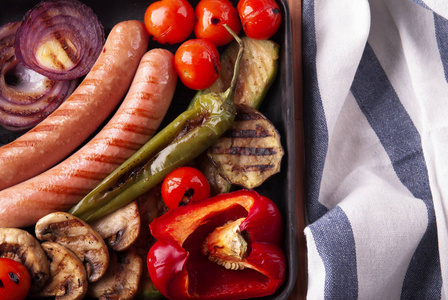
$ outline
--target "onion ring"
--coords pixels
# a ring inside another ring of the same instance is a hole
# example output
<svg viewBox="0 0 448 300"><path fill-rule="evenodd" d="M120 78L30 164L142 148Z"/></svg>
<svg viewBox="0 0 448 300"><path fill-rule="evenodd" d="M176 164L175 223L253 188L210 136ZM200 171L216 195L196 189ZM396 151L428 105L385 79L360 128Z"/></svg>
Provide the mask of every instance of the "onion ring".
<svg viewBox="0 0 448 300"><path fill-rule="evenodd" d="M61 81L54 81L28 68L19 62L15 55L15 46L14 44L16 31L22 22L11 22L0 27L0 125L6 129L12 131L21 131L26 130L36 125L56 109L73 91L77 84L77 80Z"/></svg>
<svg viewBox="0 0 448 300"><path fill-rule="evenodd" d="M27 12L21 24L17 30L15 41L16 57L24 65L45 76L54 80L71 80L85 75L92 67L102 50L105 40L104 28L91 8L77 0L50 0L41 2Z"/></svg>

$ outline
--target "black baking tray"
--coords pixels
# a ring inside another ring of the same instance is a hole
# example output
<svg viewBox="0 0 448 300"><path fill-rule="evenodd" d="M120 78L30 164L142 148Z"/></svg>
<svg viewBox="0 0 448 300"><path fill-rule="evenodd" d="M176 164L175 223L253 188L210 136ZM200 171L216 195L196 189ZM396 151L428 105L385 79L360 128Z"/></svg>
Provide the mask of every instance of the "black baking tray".
<svg viewBox="0 0 448 300"><path fill-rule="evenodd" d="M296 194L295 187L297 183L295 175L296 158L295 145L296 136L294 118L294 93L291 22L288 4L285 0L277 0L283 14L283 21L280 29L272 39L280 44L280 63L277 78L259 109L265 115L273 122L280 134L283 147L285 151L285 155L282 161L281 172L273 176L260 187L256 189L259 193L268 197L275 201L283 215L284 225L284 238L283 246L288 264L286 280L282 287L273 295L262 299L288 299L296 283L298 268L296 213ZM143 21L144 12L149 4L154 1L142 0L84 0L83 2L92 8L99 18L107 35L115 24L121 21L133 19ZM25 13L40 1L32 0L18 0L10 1L0 0L0 25L13 21L21 20ZM179 81L173 101L164 121L165 124L183 111L196 92L186 89ZM0 126L0 146L8 143L22 134L8 131ZM149 47L163 47L161 45L151 41ZM173 45L168 47L173 53L178 45ZM190 1L194 8L198 1Z"/></svg>

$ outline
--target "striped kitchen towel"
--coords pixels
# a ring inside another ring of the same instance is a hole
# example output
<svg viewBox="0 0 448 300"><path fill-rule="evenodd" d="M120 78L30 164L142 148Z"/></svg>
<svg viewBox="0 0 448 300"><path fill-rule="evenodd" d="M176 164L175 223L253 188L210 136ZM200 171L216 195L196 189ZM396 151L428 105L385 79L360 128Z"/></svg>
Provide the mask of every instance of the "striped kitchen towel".
<svg viewBox="0 0 448 300"><path fill-rule="evenodd" d="M308 254L308 299L431 299L448 299L448 0L302 0L304 104L306 179L305 186L307 221L305 230Z"/></svg>

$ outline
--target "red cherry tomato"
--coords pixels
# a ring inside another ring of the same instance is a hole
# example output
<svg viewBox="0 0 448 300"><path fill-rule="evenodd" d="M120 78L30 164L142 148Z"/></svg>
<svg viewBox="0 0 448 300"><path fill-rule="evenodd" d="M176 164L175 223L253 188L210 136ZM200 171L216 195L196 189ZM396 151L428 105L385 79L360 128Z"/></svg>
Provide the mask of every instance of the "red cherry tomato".
<svg viewBox="0 0 448 300"><path fill-rule="evenodd" d="M176 44L185 41L193 31L195 19L193 8L189 2L185 0L163 0L152 3L147 9L144 16L144 23L149 33L153 38L156 41L163 44Z"/></svg>
<svg viewBox="0 0 448 300"><path fill-rule="evenodd" d="M30 289L31 285L31 279L30 275L28 271L24 265L14 260L6 258L0 258L0 299L5 300L18 300L25 299Z"/></svg>
<svg viewBox="0 0 448 300"><path fill-rule="evenodd" d="M226 24L238 35L241 29L241 25L237 10L229 0L201 0L196 7L195 13L197 21L194 29L196 37L208 40L215 44L217 46L221 46L229 43L235 39L233 37L223 25Z"/></svg>
<svg viewBox="0 0 448 300"><path fill-rule="evenodd" d="M180 78L183 84L189 88L196 90L201 90L207 88L213 84L219 76L221 65L219 57L219 53L215 45L207 40L199 39L194 39L184 42L177 50L174 57L175 67Z"/></svg>
<svg viewBox="0 0 448 300"><path fill-rule="evenodd" d="M166 176L162 183L161 194L166 205L171 209L184 205L191 201L193 202L205 199L210 197L210 187L207 179L204 174L197 169L190 167L181 167L174 170Z"/></svg>
<svg viewBox="0 0 448 300"><path fill-rule="evenodd" d="M281 23L281 18L282 18L280 9L277 3L273 0L240 0L237 6L237 9L242 23L243 29L247 36L256 39L267 39L273 36L279 28Z"/></svg>

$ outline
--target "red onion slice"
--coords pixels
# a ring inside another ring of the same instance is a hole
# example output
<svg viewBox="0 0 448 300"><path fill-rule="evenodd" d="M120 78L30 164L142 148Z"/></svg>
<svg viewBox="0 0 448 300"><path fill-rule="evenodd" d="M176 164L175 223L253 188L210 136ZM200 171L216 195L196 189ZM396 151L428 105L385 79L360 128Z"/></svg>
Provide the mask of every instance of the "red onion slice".
<svg viewBox="0 0 448 300"><path fill-rule="evenodd" d="M14 35L21 22L10 23L0 27L0 125L10 131L23 131L33 127L54 111L73 91L77 84L77 80L63 81L54 81L28 68L20 63L16 58L14 48Z"/></svg>
<svg viewBox="0 0 448 300"><path fill-rule="evenodd" d="M39 123L59 107L62 102L73 92L77 85L76 80L71 81L58 81L53 93L49 93L43 100L38 102L48 101L47 105L43 108L32 112L24 110L21 112L15 112L0 110L0 125L6 129L12 131L22 131L30 129Z"/></svg>
<svg viewBox="0 0 448 300"><path fill-rule="evenodd" d="M81 77L89 71L98 57L104 44L105 38L104 30L96 15L91 8L76 0L48 0L40 3L27 12L17 31L15 42L17 59L26 66L53 80L69 80Z"/></svg>
<svg viewBox="0 0 448 300"><path fill-rule="evenodd" d="M0 91L0 98L20 104L27 104L35 102L46 94L52 89L56 82L24 66L18 62L14 55L14 47L8 47L0 51L0 86L2 87Z"/></svg>
<svg viewBox="0 0 448 300"><path fill-rule="evenodd" d="M36 125L42 120L37 117L28 117L18 116L6 113L2 111L0 111L0 118L2 122L1 126L6 129L10 131L18 132L23 131L30 129Z"/></svg>
<svg viewBox="0 0 448 300"><path fill-rule="evenodd" d="M20 26L21 22L12 22L4 25L0 27L0 41L1 39L0 46L2 48L9 46L3 43L6 42L4 41L8 42L7 38L9 38L13 40L8 43L13 44L14 44L15 34L18 27Z"/></svg>
<svg viewBox="0 0 448 300"><path fill-rule="evenodd" d="M16 101L9 101L4 98L0 97L0 110L8 113L23 116L28 115L32 115L40 113L45 110L50 112L57 108L73 91L77 84L77 80L73 80L71 81L56 81L55 83L49 91L37 99L33 103L22 104Z"/></svg>

